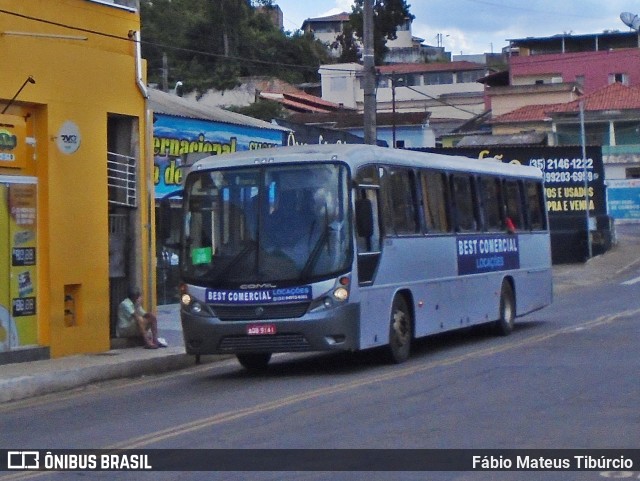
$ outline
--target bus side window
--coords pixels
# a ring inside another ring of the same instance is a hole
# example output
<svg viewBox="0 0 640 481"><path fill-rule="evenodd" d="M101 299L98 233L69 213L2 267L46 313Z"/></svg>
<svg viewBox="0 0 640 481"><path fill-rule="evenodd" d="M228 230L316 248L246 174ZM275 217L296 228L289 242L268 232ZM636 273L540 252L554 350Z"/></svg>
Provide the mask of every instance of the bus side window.
<svg viewBox="0 0 640 481"><path fill-rule="evenodd" d="M425 223L428 233L444 233L452 231L448 216L447 205L446 177L442 172L428 171L423 171L420 175L422 199Z"/></svg>
<svg viewBox="0 0 640 481"><path fill-rule="evenodd" d="M484 221L486 230L491 231L501 231L503 228L503 224L501 204L500 193L500 183L499 179L490 177L482 177L480 180Z"/></svg>
<svg viewBox="0 0 640 481"><path fill-rule="evenodd" d="M517 231L523 229L524 225L523 221L522 200L520 193L520 187L518 181L504 181L505 203L505 207L506 217L510 219Z"/></svg>
<svg viewBox="0 0 640 481"><path fill-rule="evenodd" d="M457 230L463 232L474 232L478 230L479 224L477 217L477 212L474 191L471 176L467 175L454 174L451 181L456 215Z"/></svg>
<svg viewBox="0 0 640 481"><path fill-rule="evenodd" d="M542 184L539 182L527 181L525 184L529 225L530 230L545 230L546 226L544 210L544 205L542 191Z"/></svg>
<svg viewBox="0 0 640 481"><path fill-rule="evenodd" d="M392 216L392 225L396 235L410 235L418 233L420 231L417 213L418 209L417 207L415 175L413 171L406 169L401 169L397 168L390 170L388 185L390 188L390 212Z"/></svg>

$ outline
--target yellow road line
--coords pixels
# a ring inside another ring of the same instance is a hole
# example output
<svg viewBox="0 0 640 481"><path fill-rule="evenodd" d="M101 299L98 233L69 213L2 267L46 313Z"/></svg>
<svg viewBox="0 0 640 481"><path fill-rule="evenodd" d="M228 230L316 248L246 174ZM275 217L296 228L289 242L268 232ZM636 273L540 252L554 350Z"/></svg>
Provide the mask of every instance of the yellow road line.
<svg viewBox="0 0 640 481"><path fill-rule="evenodd" d="M252 415L276 410L293 404L347 391L364 386L408 376L423 372L439 367L453 365L474 358L485 357L519 347L537 343L564 334L573 332L578 328L586 329L608 324L619 318L640 314L640 309L604 316L575 326L571 326L557 331L527 338L522 340L478 350L451 358L419 365L400 368L395 367L389 372L306 392L246 408L222 413L151 433L110 446L109 449L127 449L142 448L161 441L209 427L237 420Z"/></svg>
<svg viewBox="0 0 640 481"><path fill-rule="evenodd" d="M393 367L391 371L381 374L368 376L364 378L289 396L276 400L237 410L221 413L208 417L192 421L120 442L104 448L108 450L119 449L138 449L147 447L153 444L213 426L234 421L253 415L272 411L298 403L352 390L356 388L409 376L439 367L454 365L470 359L485 357L524 346L538 343L561 335L573 333L580 330L603 326L622 318L635 316L640 314L640 309L635 309L598 317L598 318L551 332L504 344L481 349L450 358L402 368ZM0 481L16 481L35 478L52 472L21 472L0 476Z"/></svg>

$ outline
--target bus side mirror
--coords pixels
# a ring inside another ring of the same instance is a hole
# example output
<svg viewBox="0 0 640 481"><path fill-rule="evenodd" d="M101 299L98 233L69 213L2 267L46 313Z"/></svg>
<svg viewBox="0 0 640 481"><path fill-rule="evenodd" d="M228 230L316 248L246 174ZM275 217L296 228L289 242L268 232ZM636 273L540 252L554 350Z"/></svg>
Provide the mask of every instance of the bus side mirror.
<svg viewBox="0 0 640 481"><path fill-rule="evenodd" d="M371 201L368 199L357 199L355 203L355 209L357 233L359 237L368 238L372 237L374 233L373 218L373 210Z"/></svg>
<svg viewBox="0 0 640 481"><path fill-rule="evenodd" d="M159 231L161 242L166 243L171 237L171 205L169 199L162 199L160 202L159 217L158 222L159 226L158 233Z"/></svg>

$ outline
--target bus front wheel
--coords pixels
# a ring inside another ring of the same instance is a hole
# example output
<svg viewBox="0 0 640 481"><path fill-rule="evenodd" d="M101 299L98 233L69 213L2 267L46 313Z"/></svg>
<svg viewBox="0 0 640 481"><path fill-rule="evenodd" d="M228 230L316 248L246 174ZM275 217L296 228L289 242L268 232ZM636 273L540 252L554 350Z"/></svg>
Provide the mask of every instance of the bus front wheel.
<svg viewBox="0 0 640 481"><path fill-rule="evenodd" d="M411 346L413 322L406 299L402 296L397 296L394 300L391 312L389 336L388 356L390 361L394 363L401 363L409 359Z"/></svg>
<svg viewBox="0 0 640 481"><path fill-rule="evenodd" d="M254 353L250 354L237 354L236 356L240 364L246 369L252 371L261 371L266 369L271 357L271 353Z"/></svg>
<svg viewBox="0 0 640 481"><path fill-rule="evenodd" d="M495 330L498 335L505 336L509 335L513 330L515 318L515 297L510 283L504 280L501 291L499 314L499 319L495 323Z"/></svg>

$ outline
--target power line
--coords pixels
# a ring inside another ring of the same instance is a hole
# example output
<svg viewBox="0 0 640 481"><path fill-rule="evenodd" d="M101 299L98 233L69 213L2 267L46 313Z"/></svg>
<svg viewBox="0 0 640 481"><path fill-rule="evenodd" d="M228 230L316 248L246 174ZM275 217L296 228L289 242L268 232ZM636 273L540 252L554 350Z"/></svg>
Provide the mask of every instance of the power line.
<svg viewBox="0 0 640 481"><path fill-rule="evenodd" d="M486 0L466 0L472 3L475 3L499 8L502 10L506 9L517 10L526 12L539 14L556 17L559 16L571 17L587 19L593 19L599 17L562 12L552 11L547 9L543 10L509 4L501 3L494 2Z"/></svg>
<svg viewBox="0 0 640 481"><path fill-rule="evenodd" d="M241 62L249 62L260 65L267 65L277 67L282 67L312 71L317 71L319 67L308 67L303 65L269 61L219 54L193 49L140 40L140 44L176 51L229 60L233 60ZM47 20L1 9L0 13L2 13L13 16L36 22L59 27L75 31L91 34L108 38L134 43L137 41L129 36L125 37L61 23Z"/></svg>
<svg viewBox="0 0 640 481"><path fill-rule="evenodd" d="M300 65L254 59L250 59L242 57L230 56L170 45L147 41L139 40L140 44L156 47L162 49L166 49L193 54L243 62L251 62L256 64L316 71L321 66L315 67L308 67ZM70 30L99 36L132 43L137 43L131 34L124 37L99 31L48 20L2 9L0 9L0 13L20 18L27 20L63 28ZM475 116L478 113L470 111L449 103L441 99L415 89L409 86L405 86L412 91L436 101L444 105ZM351 69L331 68L332 71L352 73L356 73Z"/></svg>
<svg viewBox="0 0 640 481"><path fill-rule="evenodd" d="M445 101L437 97L432 96L424 92L418 90L410 86L403 86L417 93L424 96L436 101L444 105L461 111L471 115L475 117L479 113L467 110Z"/></svg>

